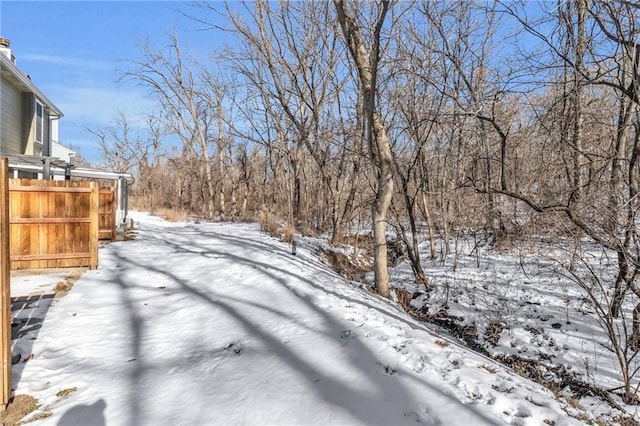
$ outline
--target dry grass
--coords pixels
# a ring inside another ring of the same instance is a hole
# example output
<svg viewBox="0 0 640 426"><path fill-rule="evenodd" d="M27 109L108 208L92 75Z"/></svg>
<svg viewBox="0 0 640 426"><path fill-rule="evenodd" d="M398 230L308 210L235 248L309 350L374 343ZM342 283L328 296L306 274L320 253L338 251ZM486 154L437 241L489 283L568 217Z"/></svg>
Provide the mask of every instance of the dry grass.
<svg viewBox="0 0 640 426"><path fill-rule="evenodd" d="M77 391L77 387L74 387L70 388L64 389L56 393L56 396L60 398L65 398Z"/></svg>
<svg viewBox="0 0 640 426"><path fill-rule="evenodd" d="M73 283L70 283L67 278L67 280L58 282L55 288L54 289L55 292L57 297L62 297L68 293L71 289L73 287Z"/></svg>
<svg viewBox="0 0 640 426"><path fill-rule="evenodd" d="M80 272L76 272L69 276L63 281L58 282L54 289L55 293L55 298L60 298L65 296L72 288L75 282L80 278L81 274Z"/></svg>
<svg viewBox="0 0 640 426"><path fill-rule="evenodd" d="M54 414L50 411L44 411L46 412L41 412L36 414L28 419L28 420L21 422L21 424L24 424L33 422L47 418L52 416Z"/></svg>
<svg viewBox="0 0 640 426"><path fill-rule="evenodd" d="M640 421L631 416L621 416L613 419L621 426L638 426L640 425Z"/></svg>
<svg viewBox="0 0 640 426"><path fill-rule="evenodd" d="M0 424L7 426L14 426L20 424L20 420L30 413L34 411L39 407L36 399L29 395L17 395L10 400L7 408L4 412L0 413Z"/></svg>
<svg viewBox="0 0 640 426"><path fill-rule="evenodd" d="M272 236L276 237L280 236L278 234L279 226L278 221L276 217L273 213L268 212L259 214L259 220L260 226L262 231Z"/></svg>
<svg viewBox="0 0 640 426"><path fill-rule="evenodd" d="M491 319L485 331L484 336L485 341L495 347L499 341L504 327L500 319L495 318Z"/></svg>
<svg viewBox="0 0 640 426"><path fill-rule="evenodd" d="M295 228L291 225L285 225L283 228L281 237L282 241L289 243L292 243L294 239Z"/></svg>
<svg viewBox="0 0 640 426"><path fill-rule="evenodd" d="M176 209L160 208L158 209L153 209L151 213L161 217L168 221L173 222L182 222L186 221L190 218L190 214L186 211L181 209L175 210Z"/></svg>
<svg viewBox="0 0 640 426"><path fill-rule="evenodd" d="M352 235L347 235L342 238L339 242L352 246L361 248L367 251L372 251L374 246L373 236L370 234L350 234Z"/></svg>
<svg viewBox="0 0 640 426"><path fill-rule="evenodd" d="M365 275L371 269L365 268L351 261L350 257L337 251L326 249L320 249L319 251L324 255L331 269L350 281L354 281L366 283Z"/></svg>
<svg viewBox="0 0 640 426"><path fill-rule="evenodd" d="M260 225L261 231L266 233L287 243L293 243L296 229L292 224L281 225L276 215L270 212L261 212L258 217L258 221Z"/></svg>
<svg viewBox="0 0 640 426"><path fill-rule="evenodd" d="M481 364L480 363L479 368L481 368L492 374L496 374L497 370L493 367L489 365L485 364Z"/></svg>
<svg viewBox="0 0 640 426"><path fill-rule="evenodd" d="M406 290L401 288L395 288L394 291L397 299L397 303L407 312L411 313L415 309L411 305L411 301L413 297L413 294Z"/></svg>

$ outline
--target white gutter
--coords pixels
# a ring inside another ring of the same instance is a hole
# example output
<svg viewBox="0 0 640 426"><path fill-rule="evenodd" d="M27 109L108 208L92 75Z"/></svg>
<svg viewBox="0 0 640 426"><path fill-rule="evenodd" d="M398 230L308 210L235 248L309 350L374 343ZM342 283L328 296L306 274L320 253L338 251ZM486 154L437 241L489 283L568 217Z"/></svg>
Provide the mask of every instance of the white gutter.
<svg viewBox="0 0 640 426"><path fill-rule="evenodd" d="M125 180L130 185L134 183L135 181L134 177L131 174L127 173L110 172L93 169L79 168L71 168L71 177L80 177L102 179L114 180L121 179Z"/></svg>
<svg viewBox="0 0 640 426"><path fill-rule="evenodd" d="M70 168L70 177L77 177L112 180L117 180L124 179L128 184L132 184L136 181L131 174L127 173L108 172L94 169L82 168ZM10 169L18 170L37 173L44 173L44 166L25 164L19 164L10 161L9 166ZM66 169L58 167L52 166L49 169L51 175L66 176Z"/></svg>

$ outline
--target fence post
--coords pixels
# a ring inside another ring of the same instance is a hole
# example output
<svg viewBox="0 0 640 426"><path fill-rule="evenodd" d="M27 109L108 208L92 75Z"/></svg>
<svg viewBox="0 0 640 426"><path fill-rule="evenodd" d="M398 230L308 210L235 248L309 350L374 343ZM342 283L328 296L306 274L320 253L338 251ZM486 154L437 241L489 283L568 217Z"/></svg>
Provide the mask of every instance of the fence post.
<svg viewBox="0 0 640 426"><path fill-rule="evenodd" d="M110 201L111 209L110 214L111 212L111 219L110 224L112 232L111 239L111 241L115 242L116 240L116 190L115 188L111 188L110 193L111 191L111 196Z"/></svg>
<svg viewBox="0 0 640 426"><path fill-rule="evenodd" d="M10 293L9 222L9 197L8 180L9 176L8 165L8 159L4 157L0 157L0 326L1 330L0 351L0 383L1 387L0 392L0 412L6 409L11 393L11 300Z"/></svg>
<svg viewBox="0 0 640 426"><path fill-rule="evenodd" d="M98 265L98 256L99 234L99 206L100 198L99 193L100 191L98 182L91 182L90 185L91 190L90 197L90 219L91 217L90 226L90 269L97 269Z"/></svg>

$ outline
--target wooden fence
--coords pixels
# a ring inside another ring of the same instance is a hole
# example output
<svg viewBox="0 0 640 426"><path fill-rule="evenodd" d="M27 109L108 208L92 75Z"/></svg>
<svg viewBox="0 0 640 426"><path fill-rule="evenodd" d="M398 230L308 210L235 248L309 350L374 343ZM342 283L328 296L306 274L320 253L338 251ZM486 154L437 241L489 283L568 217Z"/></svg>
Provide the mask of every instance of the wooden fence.
<svg viewBox="0 0 640 426"><path fill-rule="evenodd" d="M113 189L108 188L102 192L103 196L102 217L99 213L101 192L96 182L59 181L20 179L9 179L8 160L0 156L0 411L5 411L11 395L11 318L10 269L24 269L87 266L95 269L98 265L98 248L99 226L102 222L104 233L112 237L115 230L115 202Z"/></svg>
<svg viewBox="0 0 640 426"><path fill-rule="evenodd" d="M98 225L99 187L97 182L62 181L22 179L9 179L9 190L10 258L11 269L31 269L87 266L94 269L98 266Z"/></svg>
<svg viewBox="0 0 640 426"><path fill-rule="evenodd" d="M116 210L115 189L110 187L101 187L99 195L99 239L104 240L115 240L115 232Z"/></svg>
<svg viewBox="0 0 640 426"><path fill-rule="evenodd" d="M0 157L0 365L0 411L4 411L9 401L11 393L11 309L10 286L10 255L9 232L9 213L8 162L7 158Z"/></svg>

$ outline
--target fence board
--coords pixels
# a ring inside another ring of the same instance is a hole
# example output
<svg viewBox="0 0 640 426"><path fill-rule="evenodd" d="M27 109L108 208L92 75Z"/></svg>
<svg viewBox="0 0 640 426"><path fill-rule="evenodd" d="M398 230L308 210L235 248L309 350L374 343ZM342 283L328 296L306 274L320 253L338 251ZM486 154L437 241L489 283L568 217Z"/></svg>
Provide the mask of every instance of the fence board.
<svg viewBox="0 0 640 426"><path fill-rule="evenodd" d="M89 233L90 239L88 247L91 255L90 261L90 265L95 265L92 267L97 268L98 262L99 227L99 184L96 182L91 182L90 186L92 190L90 201L90 216L92 220L89 225L90 227Z"/></svg>
<svg viewBox="0 0 640 426"><path fill-rule="evenodd" d="M30 193L45 192L75 193L91 193L91 189L82 187L56 187L36 186L32 186L12 185L11 190L13 192L26 192ZM39 182L50 182L48 181L36 181ZM59 181L53 181L56 182L61 182Z"/></svg>
<svg viewBox="0 0 640 426"><path fill-rule="evenodd" d="M0 410L5 410L11 394L11 311L10 288L10 264L9 215L8 162L7 158L0 158L0 330Z"/></svg>
<svg viewBox="0 0 640 426"><path fill-rule="evenodd" d="M51 254L42 254L30 255L12 256L12 260L40 260L61 259L74 259L80 257L85 257L87 253L53 253Z"/></svg>
<svg viewBox="0 0 640 426"><path fill-rule="evenodd" d="M10 221L11 224L45 224L68 223L91 223L91 218L87 217L83 217L73 218L75 217L67 218L62 217L54 218L11 218Z"/></svg>
<svg viewBox="0 0 640 426"><path fill-rule="evenodd" d="M9 179L10 214L9 221L11 239L10 252L12 269L50 268L88 266L95 269L98 264L98 216L99 188L97 183L93 182L39 180L21 179Z"/></svg>

